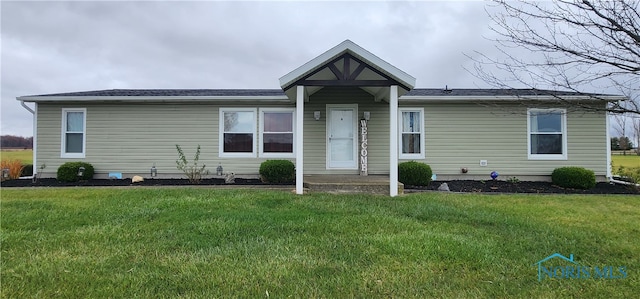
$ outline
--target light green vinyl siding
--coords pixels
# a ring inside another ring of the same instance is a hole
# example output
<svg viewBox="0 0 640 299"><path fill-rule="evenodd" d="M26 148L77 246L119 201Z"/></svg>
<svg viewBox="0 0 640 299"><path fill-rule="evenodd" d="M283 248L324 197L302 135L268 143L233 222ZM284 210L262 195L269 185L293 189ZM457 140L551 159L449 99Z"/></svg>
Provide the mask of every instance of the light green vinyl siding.
<svg viewBox="0 0 640 299"><path fill-rule="evenodd" d="M189 160L193 159L198 144L201 146L200 163L204 163L210 171L214 172L220 161L226 172L233 172L239 175L254 175L258 173L260 163L268 159L262 158L218 158L219 107L243 107L237 104L220 105L205 103L163 103L99 104L89 103L82 105L77 103L67 104L47 104L39 103L38 108L38 129L37 160L38 166L46 164L43 176L54 176L57 169L62 163L73 161L83 161L92 163L98 174L105 174L111 172L120 172L126 174L148 176L149 170L154 162L160 175L169 175L175 177L183 177L176 167L177 152L174 145L179 144ZM87 108L86 131L86 157L82 159L72 159L60 158L61 128L62 108ZM273 106L262 104L258 107L294 107L283 105ZM257 107L254 104L244 106Z"/></svg>
<svg viewBox="0 0 640 299"><path fill-rule="evenodd" d="M531 176L550 175L554 168L565 166L580 166L593 170L598 175L603 176L607 174L606 127L605 113L586 113L582 111L568 111L567 116L568 160L529 160L527 144L527 108L549 108L545 106L536 106L526 107L520 104L498 104L480 105L472 103L449 104L443 103L433 103L419 107L425 107L426 156L423 162L430 164L435 174L458 175L462 166L469 169L468 175L487 175L492 171L498 171L503 178L510 176ZM480 160L487 160L489 166L481 167ZM415 105L402 105L415 108Z"/></svg>
<svg viewBox="0 0 640 299"><path fill-rule="evenodd" d="M90 103L38 104L37 133L37 167L46 164L43 177L54 176L57 169L62 163L70 161L85 161L93 164L97 173L121 172L128 175L138 174L146 177L154 162L160 175L183 176L176 168L177 153L174 145L180 144L188 158L192 160L197 144L201 145L201 161L213 172L220 161L226 172L233 172L239 175L257 175L260 164L268 158L218 158L219 108L245 107L257 108L282 107L293 108L295 104L273 105L262 103L239 104L193 103ZM459 175L462 167L470 169L468 175L488 176L491 171L498 171L502 177L550 175L554 168L562 166L581 166L595 171L596 175L605 176L607 171L605 113L587 113L569 110L567 117L568 160L528 160L526 108L547 108L549 107L499 103L487 105L479 105L471 102L457 103L434 102L430 103L401 103L400 107L425 109L425 159L420 161L430 164L437 175ZM369 174L387 174L389 162L389 107L387 102L375 102L373 96L358 88L325 87L311 96L304 109L304 174L323 174L338 173L357 174L358 170L327 170L326 145L327 104L358 104L358 120L366 110L371 113L368 134ZM62 108L86 108L86 157L82 159L60 158ZM321 111L321 119L317 122L313 117L314 111ZM488 167L480 167L479 160L488 160ZM256 142L261 142L259 134Z"/></svg>

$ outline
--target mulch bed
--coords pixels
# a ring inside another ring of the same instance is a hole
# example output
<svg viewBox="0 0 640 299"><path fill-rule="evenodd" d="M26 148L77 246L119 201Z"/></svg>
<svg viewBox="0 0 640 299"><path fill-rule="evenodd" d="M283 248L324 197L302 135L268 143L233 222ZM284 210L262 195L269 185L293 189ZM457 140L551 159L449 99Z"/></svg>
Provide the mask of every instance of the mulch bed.
<svg viewBox="0 0 640 299"><path fill-rule="evenodd" d="M130 179L94 179L76 182L61 182L53 178L43 178L34 183L30 179L10 180L2 182L0 187L64 187L87 186L174 186L193 185L186 179L146 179L142 182L132 183ZM273 184L266 184L257 179L246 179L236 178L234 184L225 184L224 179L203 179L199 185L275 185Z"/></svg>
<svg viewBox="0 0 640 299"><path fill-rule="evenodd" d="M556 186L549 182L513 182L488 180L488 181L458 180L454 181L434 181L428 186L413 186L405 185L406 192L417 191L437 190L442 183L447 183L451 192L484 193L544 193L567 194L633 194L640 195L640 188L625 185L605 183L599 183L593 188L589 190L569 189ZM60 182L52 178L43 178L34 183L28 179L2 181L1 187L64 187L87 186L180 186L192 185L185 179L147 179L143 182L132 184L130 179L111 180L107 179L95 179L72 183ZM229 186L238 185L275 185L264 183L257 179L247 179L235 178L235 184L225 184L223 179L203 179L200 186L213 185L225 185ZM283 185L293 185L291 184L282 184Z"/></svg>
<svg viewBox="0 0 640 299"><path fill-rule="evenodd" d="M614 184L604 182L598 183L594 188L587 190L564 188L554 185L550 182L537 182L523 181L517 182L497 181L489 180L485 181L463 180L458 180L454 181L434 181L428 186L405 186L405 190L414 190L418 191L431 190L438 190L442 183L447 183L451 192L488 193L541 193L564 194L635 194L640 195L640 188L628 185Z"/></svg>

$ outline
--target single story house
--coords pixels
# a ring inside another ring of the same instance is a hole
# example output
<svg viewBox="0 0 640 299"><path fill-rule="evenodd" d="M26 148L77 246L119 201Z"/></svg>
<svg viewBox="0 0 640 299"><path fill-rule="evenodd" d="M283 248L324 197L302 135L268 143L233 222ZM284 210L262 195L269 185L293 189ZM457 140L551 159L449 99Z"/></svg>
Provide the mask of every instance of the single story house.
<svg viewBox="0 0 640 299"><path fill-rule="evenodd" d="M197 146L201 145L200 161L214 171L218 165L238 176L257 176L260 163L269 159L290 159L296 166L296 191L302 194L304 174L365 174L389 175L389 195L397 195L398 162L414 160L429 164L439 179L488 179L491 171L497 171L501 178L516 177L521 180L548 180L552 171L559 166L581 166L593 170L601 181L610 176L609 120L604 110L608 101L625 100L621 95L586 95L581 93L535 90L479 89L431 89L415 88L415 78L350 41L346 40L280 78L281 90L245 89L240 90L204 89L103 90L24 96L16 98L34 114L34 171L41 171L41 177L54 177L59 166L68 161L85 161L94 165L97 178L116 171L126 177L137 175L149 176L150 167L155 166L159 177L185 177L176 167L178 144L191 159ZM559 96L576 105L558 105ZM34 109L24 103L35 103Z"/></svg>

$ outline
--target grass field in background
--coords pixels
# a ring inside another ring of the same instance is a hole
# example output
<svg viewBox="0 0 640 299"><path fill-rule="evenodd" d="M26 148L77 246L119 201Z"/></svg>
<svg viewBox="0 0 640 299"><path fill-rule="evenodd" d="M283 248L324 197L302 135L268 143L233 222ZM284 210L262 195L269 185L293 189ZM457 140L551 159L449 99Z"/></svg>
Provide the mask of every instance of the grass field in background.
<svg viewBox="0 0 640 299"><path fill-rule="evenodd" d="M1 160L17 159L20 160L25 164L32 164L33 158L33 152L31 149L27 150L18 149L16 150L2 150L0 155ZM631 167L640 167L640 156L634 155L630 152L628 155L624 156L620 154L616 154L612 155L612 160L614 167L620 166Z"/></svg>
<svg viewBox="0 0 640 299"><path fill-rule="evenodd" d="M626 156L620 155L612 155L612 160L614 171L617 167L621 166L628 167L640 167L640 156L638 156L634 154L627 154Z"/></svg>
<svg viewBox="0 0 640 299"><path fill-rule="evenodd" d="M9 150L3 149L0 153L0 160L2 161L16 159L21 161L24 165L31 164L33 163L33 150L29 149L28 150L18 149L7 149Z"/></svg>
<svg viewBox="0 0 640 299"><path fill-rule="evenodd" d="M300 196L286 192L195 188L38 188L38 189L2 189L1 254L2 297L160 298L165 297L201 298L228 297L317 297L332 298L355 297L450 297L583 297L634 298L640 286L640 231L637 226L640 218L639 198L633 196L539 195L498 195L423 193L391 198L385 196L312 194ZM626 266L628 277L621 279L545 279L539 283L535 263L554 253L571 255L583 266Z"/></svg>

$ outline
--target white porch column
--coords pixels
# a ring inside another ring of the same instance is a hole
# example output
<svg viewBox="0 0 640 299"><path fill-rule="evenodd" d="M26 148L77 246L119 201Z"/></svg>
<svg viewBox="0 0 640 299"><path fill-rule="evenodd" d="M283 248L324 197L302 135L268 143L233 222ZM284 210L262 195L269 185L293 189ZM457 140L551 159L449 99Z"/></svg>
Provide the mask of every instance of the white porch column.
<svg viewBox="0 0 640 299"><path fill-rule="evenodd" d="M398 195L398 86L393 84L390 88L389 108L390 118L390 127L389 150L390 155L389 172L389 180L390 196L394 197Z"/></svg>
<svg viewBox="0 0 640 299"><path fill-rule="evenodd" d="M607 156L606 160L607 166L607 171L606 173L607 181L610 181L612 178L611 156L610 127L610 115L612 115L608 112L605 112L605 122L606 148L606 152Z"/></svg>
<svg viewBox="0 0 640 299"><path fill-rule="evenodd" d="M296 158L296 194L303 194L303 155L304 113L304 86L296 86L296 136L295 140Z"/></svg>

